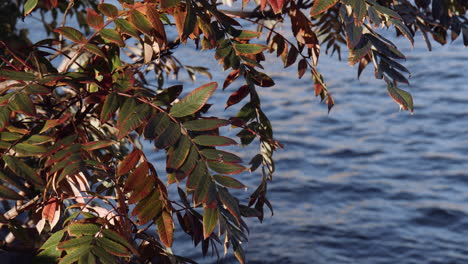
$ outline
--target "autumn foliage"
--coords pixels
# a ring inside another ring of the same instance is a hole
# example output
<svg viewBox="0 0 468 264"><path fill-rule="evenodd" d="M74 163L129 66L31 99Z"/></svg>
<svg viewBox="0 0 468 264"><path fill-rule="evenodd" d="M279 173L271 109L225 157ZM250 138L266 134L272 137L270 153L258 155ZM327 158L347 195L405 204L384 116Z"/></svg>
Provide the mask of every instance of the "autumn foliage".
<svg viewBox="0 0 468 264"><path fill-rule="evenodd" d="M375 77L384 81L391 97L405 110L413 111L413 98L398 84L408 84L408 70L402 63L405 57L391 41L381 35L382 28L393 30L413 43L416 32L420 32L431 50L430 37L442 44L463 34L464 45L468 45L468 24L465 1L417 0L414 5L407 1L365 0L279 0L241 1L239 9L229 7L232 1L219 2L206 0L96 1L28 0L2 2L0 11L6 19L0 20L0 197L3 207L0 219L3 234L1 246L4 250L33 252L35 263L194 263L172 249L175 230L184 231L197 247L200 243L202 254L232 251L241 264L246 262L242 241L246 241L249 230L244 219L253 216L261 221L272 207L267 197L267 186L275 170L273 152L283 146L274 139L272 125L262 107L258 90L276 84L261 66L266 56L273 56L286 67L297 67L298 78L311 77L311 90L332 109L334 100L326 84L326 78L316 68L322 52L341 55L347 49L349 65L358 65L358 76L368 64L375 69ZM177 76L180 71L186 71L193 80L200 74L212 77L207 67L183 65L172 52L188 42L193 42L198 50L212 50L226 76L221 85L211 82L187 89L180 85L166 86L167 76ZM15 28L20 17L32 17L44 25L43 40L32 43L25 32ZM240 104L238 113L230 117L210 110L210 97L220 89L230 90L224 108ZM257 185L246 201L235 196L233 190L246 188L241 179L256 171ZM258 145L258 154L245 161L223 146ZM151 144L166 157L165 167L156 167L143 150L143 144ZM236 139L225 134L229 126L237 131ZM283 24L282 33L276 28Z"/></svg>

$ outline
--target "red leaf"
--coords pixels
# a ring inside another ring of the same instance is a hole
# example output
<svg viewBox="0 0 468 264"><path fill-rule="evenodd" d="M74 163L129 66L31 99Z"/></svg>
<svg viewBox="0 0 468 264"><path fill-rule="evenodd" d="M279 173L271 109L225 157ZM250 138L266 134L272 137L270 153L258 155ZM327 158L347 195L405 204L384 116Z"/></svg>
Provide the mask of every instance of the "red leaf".
<svg viewBox="0 0 468 264"><path fill-rule="evenodd" d="M124 160L119 164L117 175L120 176L127 173L132 169L133 169L138 162L142 153L141 152L139 149L134 149L130 154L126 156Z"/></svg>
<svg viewBox="0 0 468 264"><path fill-rule="evenodd" d="M226 78L223 85L223 90L228 87L231 83L239 77L240 70L238 69L233 71L226 77Z"/></svg>
<svg viewBox="0 0 468 264"><path fill-rule="evenodd" d="M104 20L102 16L92 9L88 7L87 12L87 21L88 25L97 30L102 29L104 25Z"/></svg>
<svg viewBox="0 0 468 264"><path fill-rule="evenodd" d="M328 107L328 112L330 112L330 111L334 105L334 100L330 94L328 92L327 95L327 100L326 100Z"/></svg>
<svg viewBox="0 0 468 264"><path fill-rule="evenodd" d="M235 92L231 94L226 104L225 110L226 109L232 105L239 103L239 102L243 99L250 93L250 89L248 85L243 85Z"/></svg>
<svg viewBox="0 0 468 264"><path fill-rule="evenodd" d="M51 223L53 222L55 215L58 203L58 200L54 197L49 199L43 209L42 213L42 217L47 220Z"/></svg>
<svg viewBox="0 0 468 264"><path fill-rule="evenodd" d="M268 2L272 8L275 14L281 13L283 7L286 1L284 0L268 0Z"/></svg>

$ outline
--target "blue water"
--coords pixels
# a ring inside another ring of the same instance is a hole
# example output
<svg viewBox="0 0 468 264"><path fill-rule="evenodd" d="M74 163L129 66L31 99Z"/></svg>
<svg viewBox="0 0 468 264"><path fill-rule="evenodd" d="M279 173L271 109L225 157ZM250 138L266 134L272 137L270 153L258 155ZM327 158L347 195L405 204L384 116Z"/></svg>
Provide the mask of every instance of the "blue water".
<svg viewBox="0 0 468 264"><path fill-rule="evenodd" d="M400 86L413 94L415 105L415 115L398 111L398 105L388 96L384 82L374 79L371 66L357 79L357 69L324 54L320 56L319 69L323 74L336 103L330 114L313 94L313 84L309 74L297 80L296 65L284 70L280 59L268 57L266 70L275 79L276 87L260 89L263 108L272 121L276 137L286 147L275 154L277 171L269 187L269 197L275 209L274 217L267 216L262 224L254 219L249 219L250 231L249 242L244 245L249 263L358 263L362 264L391 263L456 264L468 263L468 54L460 40L443 47L434 44L434 52L428 52L422 39L418 38L414 49L404 39L395 41L408 58L404 64L412 73L410 86ZM211 53L194 51L189 46L176 53L183 62L190 65L220 68ZM195 251L187 236L179 231L176 235L174 250L176 254L192 257L201 263L215 262L216 258L201 258L199 246ZM229 95L239 87L240 83L234 83L225 91L218 90L210 102L221 104L211 110L213 115L224 116L235 113L241 105L224 112L223 106ZM243 196L244 202L259 182L260 175L246 173L237 177L250 188ZM258 152L254 146L244 149L233 149L247 161ZM163 153L153 153L151 157L158 166L160 175L164 175ZM214 80L222 83L228 72L213 71ZM187 88L196 87L209 81L203 76L193 84L186 82ZM234 257L230 254L221 260L226 263L235 263ZM177 83L188 80L182 72L179 80L170 82Z"/></svg>

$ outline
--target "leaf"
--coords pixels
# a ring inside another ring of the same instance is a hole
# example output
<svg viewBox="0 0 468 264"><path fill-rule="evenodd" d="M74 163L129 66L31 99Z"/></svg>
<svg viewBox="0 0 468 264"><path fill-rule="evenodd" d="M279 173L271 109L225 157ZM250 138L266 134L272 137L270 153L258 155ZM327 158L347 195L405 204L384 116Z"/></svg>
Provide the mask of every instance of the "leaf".
<svg viewBox="0 0 468 264"><path fill-rule="evenodd" d="M47 120L44 125L43 127L39 133L43 133L52 128L60 125L67 121L71 116L71 115L67 113L63 115L62 116L60 119L55 119Z"/></svg>
<svg viewBox="0 0 468 264"><path fill-rule="evenodd" d="M95 150L105 148L113 145L117 143L116 141L108 140L100 140L98 141L93 141L85 143L82 144L82 148L87 151L89 152Z"/></svg>
<svg viewBox="0 0 468 264"><path fill-rule="evenodd" d="M102 12L105 15L112 18L116 18L118 15L118 9L114 5L106 3L102 3L98 5L98 10Z"/></svg>
<svg viewBox="0 0 468 264"><path fill-rule="evenodd" d="M242 162L242 159L236 155L232 153L215 149L204 149L200 152L206 159L210 160L214 160L218 161L220 160L228 162L238 163Z"/></svg>
<svg viewBox="0 0 468 264"><path fill-rule="evenodd" d="M239 205L238 201L229 193L228 189L221 187L219 188L218 189L218 195L220 200L228 211L235 217L238 222L239 222L241 214L240 212Z"/></svg>
<svg viewBox="0 0 468 264"><path fill-rule="evenodd" d="M36 7L38 3L38 0L27 0L24 5L24 10L23 15L26 16L33 11Z"/></svg>
<svg viewBox="0 0 468 264"><path fill-rule="evenodd" d="M249 55L253 54L257 54L267 49L267 46L258 44L241 44L237 43L233 45L233 47L237 54Z"/></svg>
<svg viewBox="0 0 468 264"><path fill-rule="evenodd" d="M142 32L147 35L150 35L152 31L152 27L148 20L146 18L142 13L135 9L133 9L130 14L130 21L136 28Z"/></svg>
<svg viewBox="0 0 468 264"><path fill-rule="evenodd" d="M237 180L231 177L223 175L221 175L215 174L217 175L213 175L215 181L221 185L229 188L242 189L246 188L247 187Z"/></svg>
<svg viewBox="0 0 468 264"><path fill-rule="evenodd" d="M181 0L161 0L161 8L165 9L168 8L176 6L180 1Z"/></svg>
<svg viewBox="0 0 468 264"><path fill-rule="evenodd" d="M197 144L205 146L222 146L235 145L238 143L233 140L227 137L221 136L205 135L201 135L194 138L193 141Z"/></svg>
<svg viewBox="0 0 468 264"><path fill-rule="evenodd" d="M8 200L25 200L25 197L23 197L13 190L5 186L0 184L0 198Z"/></svg>
<svg viewBox="0 0 468 264"><path fill-rule="evenodd" d="M104 237L106 237L110 239L123 245L133 252L135 251L135 250L131 244L122 236L116 232L112 230L108 229L104 229L102 233L103 233Z"/></svg>
<svg viewBox="0 0 468 264"><path fill-rule="evenodd" d="M209 168L218 173L226 174L230 175L233 174L237 174L246 170L247 170L245 167L236 163L232 163L216 161L208 161L207 163L209 167Z"/></svg>
<svg viewBox="0 0 468 264"><path fill-rule="evenodd" d="M163 211L161 216L156 220L157 230L157 232L163 245L169 248L172 246L173 238L174 226L172 216L168 212L164 211Z"/></svg>
<svg viewBox="0 0 468 264"><path fill-rule="evenodd" d="M183 125L187 130L196 131L205 131L212 130L218 128L222 126L225 126L229 124L229 121L223 119L211 118L207 118L205 119L201 119L186 121L188 122L183 123Z"/></svg>
<svg viewBox="0 0 468 264"><path fill-rule="evenodd" d="M117 172L117 176L120 176L130 172L131 169L135 168L136 165L140 159L140 158L142 154L140 150L135 148L131 153L127 155L124 159L119 165Z"/></svg>
<svg viewBox="0 0 468 264"><path fill-rule="evenodd" d="M6 70L0 70L0 78L6 79L9 80L15 80L28 81L32 81L36 79L36 77L34 74L27 72L20 71Z"/></svg>
<svg viewBox="0 0 468 264"><path fill-rule="evenodd" d="M147 162L142 162L132 173L126 180L125 182L124 189L126 191L133 191L137 189L141 189L141 185L142 186L148 183L146 182L145 182L148 172L149 167Z"/></svg>
<svg viewBox="0 0 468 264"><path fill-rule="evenodd" d="M396 87L394 83L390 81L387 81L387 89L389 93L389 94L393 99L396 102L400 105L400 109L409 110L411 110L410 111L412 115L414 110L413 103L413 99L410 93Z"/></svg>
<svg viewBox="0 0 468 264"><path fill-rule="evenodd" d="M52 223L55 217L57 206L58 208L58 200L55 198L50 198L47 202L42 211L42 218L43 218L49 221L49 223Z"/></svg>
<svg viewBox="0 0 468 264"><path fill-rule="evenodd" d="M95 224L94 224L75 223L68 226L68 231L71 235L76 236L88 235L93 236L100 231L100 226Z"/></svg>
<svg viewBox="0 0 468 264"><path fill-rule="evenodd" d="M32 83L25 86L24 91L28 94L41 94L43 95L48 94L52 91L49 88L38 84L34 84Z"/></svg>
<svg viewBox="0 0 468 264"><path fill-rule="evenodd" d="M23 143L19 143L13 146L12 149L19 154L22 154L19 156L38 156L47 152L47 148L44 146L33 145L31 144L25 143L21 142Z"/></svg>
<svg viewBox="0 0 468 264"><path fill-rule="evenodd" d="M138 30L131 23L124 19L120 18L116 18L114 21L114 22L117 26L118 29L124 33L137 39L139 39L140 34Z"/></svg>
<svg viewBox="0 0 468 264"><path fill-rule="evenodd" d="M94 238L93 236L82 236L80 237L71 239L63 242L58 245L57 248L61 250L65 250L82 247L86 245L90 245Z"/></svg>
<svg viewBox="0 0 468 264"><path fill-rule="evenodd" d="M192 3L191 1L187 1L186 8L186 12L185 16L183 29L181 37L181 41L185 41L190 34L192 34L196 26L197 22L197 17L194 10L193 11Z"/></svg>
<svg viewBox="0 0 468 264"><path fill-rule="evenodd" d="M104 28L105 29L101 29L100 32L101 37L108 41L109 41L116 44L120 47L126 46L125 45L125 43L122 38L118 32L112 29Z"/></svg>
<svg viewBox="0 0 468 264"><path fill-rule="evenodd" d="M104 123L108 121L111 117L117 110L119 106L119 104L118 95L115 93L111 93L106 96L106 98L100 114L100 119L101 123Z"/></svg>
<svg viewBox="0 0 468 264"><path fill-rule="evenodd" d="M99 14L97 12L90 8L88 8L87 11L87 24L91 27L97 30L102 29L104 25L104 18Z"/></svg>
<svg viewBox="0 0 468 264"><path fill-rule="evenodd" d="M10 99L9 106L12 111L25 114L29 116L33 116L36 114L36 110L34 104L28 95L22 92L16 92Z"/></svg>
<svg viewBox="0 0 468 264"><path fill-rule="evenodd" d="M217 86L217 82L211 82L200 87L196 89L191 92L181 100L175 104L173 106L170 111L170 114L175 117L181 117L193 114L202 108L213 93Z"/></svg>
<svg viewBox="0 0 468 264"><path fill-rule="evenodd" d="M210 236L213 232L217 224L219 216L219 211L217 207L211 207L205 206L203 212L203 231L204 239L206 239L210 237Z"/></svg>
<svg viewBox="0 0 468 264"><path fill-rule="evenodd" d="M305 71L306 71L308 67L307 60L304 58L300 60L298 64L298 78L301 79L305 73Z"/></svg>
<svg viewBox="0 0 468 264"><path fill-rule="evenodd" d="M181 135L181 128L179 124L173 122L169 122L169 124L166 128L159 136L155 141L155 146L160 149L163 149L175 144L180 137Z"/></svg>
<svg viewBox="0 0 468 264"><path fill-rule="evenodd" d="M102 50L97 46L93 44L85 44L84 47L84 49L93 54L99 56L103 58L107 58L106 57Z"/></svg>
<svg viewBox="0 0 468 264"><path fill-rule="evenodd" d="M24 161L9 155L3 155L2 157L8 167L18 176L24 179L29 180L37 186L43 186L43 181L30 166L25 163Z"/></svg>
<svg viewBox="0 0 468 264"><path fill-rule="evenodd" d="M372 5L375 10L385 16L390 17L391 17L402 20L401 19L401 17L398 13L391 9L378 4L379 3L373 2Z"/></svg>
<svg viewBox="0 0 468 264"><path fill-rule="evenodd" d="M119 129L118 134L118 139L121 139L127 135L142 124L151 114L151 108L149 105L140 103L133 98L127 98L125 102L120 109L119 114L117 121L117 128Z"/></svg>
<svg viewBox="0 0 468 264"><path fill-rule="evenodd" d="M90 247L88 246L84 246L82 247L76 248L67 252L67 253L59 262L59 264L71 264L78 260L80 257L86 254L90 251Z"/></svg>
<svg viewBox="0 0 468 264"><path fill-rule="evenodd" d="M84 44L86 43L86 39L84 35L79 31L73 28L69 27L59 27L53 30L56 32L64 36L72 41L76 43Z"/></svg>
<svg viewBox="0 0 468 264"><path fill-rule="evenodd" d="M310 12L310 16L316 16L324 12L333 6L339 0L315 0Z"/></svg>
<svg viewBox="0 0 468 264"><path fill-rule="evenodd" d="M233 71L226 77L226 78L223 85L223 91L226 88L234 81L240 76L240 70L238 69Z"/></svg>
<svg viewBox="0 0 468 264"><path fill-rule="evenodd" d="M56 232L51 235L41 247L41 249L45 249L52 248L55 250L55 248L59 243L63 237L65 232L65 230L63 229L61 230Z"/></svg>
<svg viewBox="0 0 468 264"><path fill-rule="evenodd" d="M238 30L240 31L235 31L235 33L231 34L234 38L239 39L241 39L246 40L261 37L259 36L263 33L262 32L256 31L242 30Z"/></svg>
<svg viewBox="0 0 468 264"><path fill-rule="evenodd" d="M231 94L227 101L225 108L226 109L231 106L238 103L248 95L249 95L251 90L249 85L243 85L235 92Z"/></svg>
<svg viewBox="0 0 468 264"><path fill-rule="evenodd" d="M190 139L186 136L184 135L180 137L180 138L176 145L174 147L174 151L169 155L168 156L168 168L177 169L181 166L187 157L190 151L190 148L191 144Z"/></svg>
<svg viewBox="0 0 468 264"><path fill-rule="evenodd" d="M96 239L96 241L97 245L101 248L102 248L109 253L113 255L118 256L125 257L129 255L127 248L120 244L112 240L105 237L100 237Z"/></svg>

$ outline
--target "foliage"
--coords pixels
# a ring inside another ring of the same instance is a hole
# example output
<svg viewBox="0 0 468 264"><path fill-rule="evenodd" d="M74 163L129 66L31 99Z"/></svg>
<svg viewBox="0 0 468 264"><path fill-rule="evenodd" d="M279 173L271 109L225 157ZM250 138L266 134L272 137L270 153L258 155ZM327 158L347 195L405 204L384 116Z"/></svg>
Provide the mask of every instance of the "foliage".
<svg viewBox="0 0 468 264"><path fill-rule="evenodd" d="M1 3L0 100L0 195L4 209L0 221L16 241L3 240L2 248L12 250L14 246L36 250L36 263L149 263L194 262L172 252L174 229L180 227L206 255L210 247L217 255L219 244L227 251L231 247L240 263L246 263L242 244L247 238L248 228L244 220L247 216L263 219L265 205L272 210L267 195L267 185L274 171L273 152L282 145L274 139L271 125L261 106L258 90L274 85L274 80L263 71L262 63L268 53L280 58L286 68L296 64L299 79L310 71L316 93L331 109L335 103L317 67L321 48L341 56L341 48L348 48L350 65L358 64L358 76L371 61L377 77L385 81L390 95L403 109L413 111L413 99L409 93L397 87L398 83L409 83L406 76L410 72L400 63L405 57L394 44L379 33L381 27L393 29L412 43L416 31L420 31L431 50L430 34L438 43L445 44L450 30L452 40L463 34L464 45L468 45L468 25L465 0L418 0L413 4L407 1L367 0L261 0L256 2L242 1L243 8L240 12L208 0L99 1L27 0ZM226 108L243 103L236 116L222 118L209 115L209 99L219 86L216 82L204 84L182 96L183 85L165 86L165 78L184 69L194 80L197 74L211 76L207 68L183 65L172 53L181 45L191 41L202 50L214 50L215 58L228 73L221 89L227 89L238 78L243 84L226 99ZM222 150L223 146L238 145L237 141L223 134L227 125L237 129L241 145L259 144L259 153L252 158L248 168L236 154ZM22 16L31 16L41 21L49 37L32 44L25 30L17 31L17 20ZM236 176L257 170L261 170L259 184L246 203L233 196L233 190L246 188ZM142 141L149 141L166 156L165 174L161 176L142 150ZM290 39L275 29L280 24L290 25ZM258 31L242 30L241 23L258 25ZM177 185L177 192L167 191L173 184ZM75 18L79 27L67 21ZM177 37L170 41L171 32Z"/></svg>

